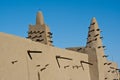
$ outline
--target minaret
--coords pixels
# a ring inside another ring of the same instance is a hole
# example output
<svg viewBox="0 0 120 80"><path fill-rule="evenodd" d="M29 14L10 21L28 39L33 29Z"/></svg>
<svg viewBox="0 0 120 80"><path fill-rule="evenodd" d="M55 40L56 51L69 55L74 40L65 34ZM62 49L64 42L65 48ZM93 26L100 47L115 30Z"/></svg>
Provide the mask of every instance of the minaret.
<svg viewBox="0 0 120 80"><path fill-rule="evenodd" d="M91 21L91 23L89 29L87 41L87 47L91 47L92 49L92 47L97 48L103 48L106 47L102 45L102 39L101 41L102 38L100 34L101 31L100 30L98 26L98 24L94 16Z"/></svg>
<svg viewBox="0 0 120 80"><path fill-rule="evenodd" d="M96 17L93 17L90 24L88 35L86 47L89 48L94 48L96 52L97 62L99 75L98 73L99 77L99 79L97 80L104 80L105 79L105 75L104 70L105 72L105 67L104 63L106 62L106 58L102 57L105 56L104 51L105 46L103 46L102 42L102 38L100 34L101 31L100 30L98 26L98 24L95 18Z"/></svg>
<svg viewBox="0 0 120 80"><path fill-rule="evenodd" d="M44 21L43 17L42 12L39 11L37 14L36 19L36 25L29 25L29 29L28 36L27 38L32 40L33 41L39 42L44 44L49 45L51 46L52 44L51 37L52 39L52 33L51 33L49 28L48 27L44 22Z"/></svg>
<svg viewBox="0 0 120 80"><path fill-rule="evenodd" d="M44 24L44 20L43 17L42 12L39 11L37 14L36 19L36 25L43 25Z"/></svg>

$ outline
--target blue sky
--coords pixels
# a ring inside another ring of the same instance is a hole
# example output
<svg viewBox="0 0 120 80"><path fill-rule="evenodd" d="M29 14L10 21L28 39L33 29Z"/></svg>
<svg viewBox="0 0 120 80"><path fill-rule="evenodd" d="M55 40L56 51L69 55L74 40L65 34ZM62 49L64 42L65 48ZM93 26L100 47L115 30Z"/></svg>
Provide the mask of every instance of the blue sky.
<svg viewBox="0 0 120 80"><path fill-rule="evenodd" d="M45 23L48 24L51 30L52 33L53 31L53 37L54 45L61 48L79 46L85 46L88 30L92 17L96 17L98 23L101 30L103 31L101 35L104 37L103 42L103 43L107 48L108 49L104 52L108 55L109 55L109 59L119 63L119 68L120 66L120 51L119 47L120 43L120 18L120 0L0 0L0 32L3 32L15 35L22 37L26 37L27 36L28 26L30 24L35 24L35 20L37 11L41 10L43 12Z"/></svg>

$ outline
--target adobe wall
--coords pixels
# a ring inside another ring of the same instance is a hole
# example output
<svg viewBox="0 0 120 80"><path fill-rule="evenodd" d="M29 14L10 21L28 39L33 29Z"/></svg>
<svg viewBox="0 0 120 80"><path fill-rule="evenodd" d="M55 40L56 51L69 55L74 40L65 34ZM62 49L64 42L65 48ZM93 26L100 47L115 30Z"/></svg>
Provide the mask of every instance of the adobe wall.
<svg viewBox="0 0 120 80"><path fill-rule="evenodd" d="M90 77L90 79L93 80L99 80L99 75L98 66L98 62L97 58L96 49L95 48L91 48L79 47L72 47L70 48L66 48L66 49L79 52L79 53L83 53L88 55L88 62L92 64L93 65L89 65L90 73L89 71Z"/></svg>
<svg viewBox="0 0 120 80"><path fill-rule="evenodd" d="M51 35L47 33L50 33L50 31L48 27L46 26L48 25L43 24L45 25L40 26L42 25L29 25L29 29L28 36L27 38L37 42L43 43L48 45L52 45L51 39Z"/></svg>
<svg viewBox="0 0 120 80"><path fill-rule="evenodd" d="M89 62L93 64L94 65L89 65L90 72L91 80L99 80L99 75L98 66L98 62L96 53L96 49L94 48L85 48L85 53L88 54L88 58Z"/></svg>
<svg viewBox="0 0 120 80"><path fill-rule="evenodd" d="M107 61L105 65L105 69L106 67L105 71L106 69L105 74L106 79L111 80L119 80L119 72L117 64L115 62Z"/></svg>
<svg viewBox="0 0 120 80"><path fill-rule="evenodd" d="M22 38L2 33L0 33L0 80L81 80L90 80L89 67L89 65L83 62L88 62L88 56L85 54L81 54L77 52L57 48L49 46L36 42ZM83 63L80 62L82 61Z"/></svg>

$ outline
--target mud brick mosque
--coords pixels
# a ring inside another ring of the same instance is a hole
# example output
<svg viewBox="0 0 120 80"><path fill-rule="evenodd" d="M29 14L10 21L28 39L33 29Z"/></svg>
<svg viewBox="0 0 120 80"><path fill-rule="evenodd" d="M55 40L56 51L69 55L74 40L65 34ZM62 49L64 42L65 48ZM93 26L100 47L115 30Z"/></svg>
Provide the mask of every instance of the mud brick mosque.
<svg viewBox="0 0 120 80"><path fill-rule="evenodd" d="M49 28L45 23L43 17L42 12L38 11L36 18L36 24L34 25L29 25L29 29L28 36L27 38L20 38L20 37L0 32L0 80L120 80L120 70L115 62L110 61L107 59L108 55L105 55L104 51L105 47L102 43L102 38L100 34L101 30L99 29L98 24L95 18L92 18L89 29L88 34L87 43L86 41L86 46L82 47L70 47L65 49L61 49L54 46L53 47L52 40L52 33L51 33Z"/></svg>

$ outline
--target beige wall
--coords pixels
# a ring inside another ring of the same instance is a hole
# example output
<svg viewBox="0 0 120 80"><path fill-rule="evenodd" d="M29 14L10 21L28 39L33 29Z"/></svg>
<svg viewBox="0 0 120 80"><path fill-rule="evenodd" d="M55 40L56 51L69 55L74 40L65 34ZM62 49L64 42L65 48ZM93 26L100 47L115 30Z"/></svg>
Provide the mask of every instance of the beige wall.
<svg viewBox="0 0 120 80"><path fill-rule="evenodd" d="M117 64L108 60L107 61L107 57L102 57L104 56L108 56L106 55L99 54L103 52L101 51L97 51L99 50L95 48L91 48L79 47L72 47L70 48L65 48L72 51L76 51L82 53L83 55L83 53L88 55L88 62L93 64L94 65L89 65L90 77L91 80L118 80L120 76L119 75L119 70ZM103 77L99 77L99 75L103 75Z"/></svg>
<svg viewBox="0 0 120 80"><path fill-rule="evenodd" d="M119 72L117 64L115 62L107 61L107 64L104 66L106 67L105 71L105 75L108 80L119 80Z"/></svg>
<svg viewBox="0 0 120 80"><path fill-rule="evenodd" d="M99 80L99 76L98 65L98 61L97 57L96 50L95 48L91 48L79 47L76 47L72 48L66 48L66 49L79 52L81 53L81 52L88 55L88 62L94 65L89 65L90 73L89 71L90 76L90 80Z"/></svg>
<svg viewBox="0 0 120 80"><path fill-rule="evenodd" d="M51 40L52 42L51 37L52 35L49 34L50 31L47 25L45 24L41 25L29 25L28 39L30 39L34 41L39 42L44 44L49 45L51 46L52 44ZM37 41L38 40L40 41Z"/></svg>
<svg viewBox="0 0 120 80"><path fill-rule="evenodd" d="M80 61L83 61L88 62L88 56L85 54L81 54L77 52L57 48L45 45L38 42L34 42L30 40L28 40L14 36L5 34L4 33L0 33L0 54L0 80L81 80L90 80L89 67L89 65L85 63L80 64ZM37 52L39 53L34 52L30 53L31 57L29 56L27 52L28 50L35 51L42 51L41 53ZM58 62L57 64L56 56L60 56L60 58L57 58L60 65L60 67L58 67Z"/></svg>

